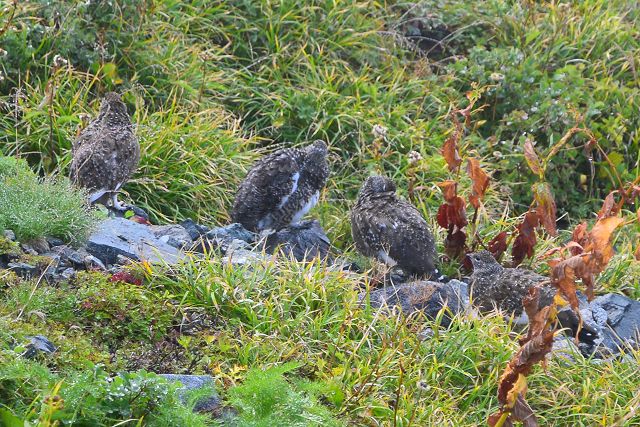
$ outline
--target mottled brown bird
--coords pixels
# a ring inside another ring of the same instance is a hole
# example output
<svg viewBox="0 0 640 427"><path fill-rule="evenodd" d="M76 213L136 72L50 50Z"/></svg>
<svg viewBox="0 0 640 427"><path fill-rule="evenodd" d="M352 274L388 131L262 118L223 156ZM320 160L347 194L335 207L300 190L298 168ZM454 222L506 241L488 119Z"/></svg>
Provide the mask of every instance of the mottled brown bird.
<svg viewBox="0 0 640 427"><path fill-rule="evenodd" d="M241 184L237 193L232 211L232 220L241 224L247 229L256 232L268 229L279 230L291 224L298 223L303 217L318 201L320 192L325 186L329 173L327 158L328 151L327 146L323 141L316 141L305 148L284 148L264 157L255 163Z"/></svg>
<svg viewBox="0 0 640 427"><path fill-rule="evenodd" d="M396 186L391 179L381 176L372 176L367 179L361 189L356 203L351 212L351 221L352 235L357 249L365 256L374 257L392 267L396 265L406 272L413 275L427 278L436 275L435 262L436 256L435 241L427 223L418 210L410 203L400 198L395 194Z"/></svg>
<svg viewBox="0 0 640 427"><path fill-rule="evenodd" d="M539 308L552 304L556 289L549 285L549 279L532 271L520 268L504 268L497 262L490 252L485 250L468 255L473 265L472 282L473 302L482 311L490 311L497 308L509 315L514 315L516 324L528 323L523 307L523 298L528 294L529 288L537 285L541 287L540 294Z"/></svg>
<svg viewBox="0 0 640 427"><path fill-rule="evenodd" d="M73 183L89 190L89 202L106 204L110 199L113 207L120 210L124 209L117 199L117 193L132 175L136 169L140 158L140 147L134 132L132 124L125 105L117 93L109 92L103 98L98 116L83 130L72 146L72 161L70 167L70 178Z"/></svg>

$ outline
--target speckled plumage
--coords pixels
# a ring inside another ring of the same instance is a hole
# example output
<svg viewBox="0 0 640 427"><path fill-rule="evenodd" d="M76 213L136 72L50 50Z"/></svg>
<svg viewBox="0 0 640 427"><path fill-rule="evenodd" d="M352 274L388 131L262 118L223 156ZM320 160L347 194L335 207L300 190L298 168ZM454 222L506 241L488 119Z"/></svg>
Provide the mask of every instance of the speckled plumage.
<svg viewBox="0 0 640 427"><path fill-rule="evenodd" d="M125 105L118 94L111 92L106 94L101 104L99 114L81 133L72 146L72 161L70 167L70 178L73 183L88 190L90 194L90 201L104 203L111 198L115 207L119 207L116 196L120 189L132 175L136 169L140 158L140 148L137 140Z"/></svg>
<svg viewBox="0 0 640 427"><path fill-rule="evenodd" d="M473 302L483 311L489 311L497 307L509 315L514 314L517 319L523 314L523 299L528 293L529 288L536 285L541 285L539 308L552 304L556 289L548 285L549 279L532 271L520 268L503 268L488 251L481 251L476 253L468 254L473 265L472 282ZM522 322L527 321L523 317Z"/></svg>
<svg viewBox="0 0 640 427"><path fill-rule="evenodd" d="M291 224L298 223L307 212L316 204L329 176L329 167L327 161L328 148L323 141L316 141L305 148L288 148L279 150L258 160L250 170L238 189L232 211L232 221L240 223L249 230L256 232L268 229L279 230Z"/></svg>
<svg viewBox="0 0 640 427"><path fill-rule="evenodd" d="M435 272L435 262L436 256L435 241L427 223L418 210L411 204L397 197L395 185L391 179L380 176L374 176L368 178L363 185L356 203L351 212L351 222L352 234L356 247L363 255L375 258L391 266L398 266L410 274L423 277L431 277Z"/></svg>

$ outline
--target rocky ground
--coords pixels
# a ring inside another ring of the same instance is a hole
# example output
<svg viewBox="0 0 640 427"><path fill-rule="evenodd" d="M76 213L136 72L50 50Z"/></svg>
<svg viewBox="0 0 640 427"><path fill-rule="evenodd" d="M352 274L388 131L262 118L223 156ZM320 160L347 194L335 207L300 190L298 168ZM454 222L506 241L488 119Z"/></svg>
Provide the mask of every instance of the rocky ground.
<svg viewBox="0 0 640 427"><path fill-rule="evenodd" d="M274 259L271 254L282 251L300 262L321 258L330 269L352 270L356 275L360 273L357 265L345 262L333 248L318 221L308 220L277 232L270 232L257 235L236 224L212 228L189 221L178 224L152 225L142 216L136 214L130 218L112 217L101 222L83 246L71 247L56 239L44 239L27 243L17 242L11 230L4 230L1 240L0 268L9 270L26 279L40 279L52 283L71 280L81 270L97 270L113 277L127 277L127 264L143 261L153 264L172 265L211 251L219 251L223 263L254 266ZM638 331L640 327L640 303L624 296L611 293L599 296L589 303L584 295L580 295L580 315L583 323L570 308L563 309L558 315L561 327L565 328L566 334L556 339L555 347L560 354L570 354L570 347L577 347L583 355L599 358L621 357L625 348L639 348ZM396 270L386 275L377 288L368 293L361 293L360 300L368 299L372 307L388 312L399 310L406 316L418 317L421 313L429 319L435 319L442 315L440 325L447 328L453 316L475 316L468 280L416 281ZM24 357L34 357L37 353L48 354L56 352L56 343L46 338L46 330L39 335L33 336ZM166 374L167 378L181 382L186 389L211 386L212 377ZM198 404L196 408L221 415L220 400L215 394ZM429 339L434 331L426 327L420 333L420 339Z"/></svg>

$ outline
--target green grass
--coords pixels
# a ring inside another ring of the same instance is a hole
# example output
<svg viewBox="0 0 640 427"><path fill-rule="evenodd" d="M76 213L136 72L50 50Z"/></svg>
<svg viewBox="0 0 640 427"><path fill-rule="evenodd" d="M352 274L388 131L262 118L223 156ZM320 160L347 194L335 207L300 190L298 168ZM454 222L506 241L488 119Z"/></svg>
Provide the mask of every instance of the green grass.
<svg viewBox="0 0 640 427"><path fill-rule="evenodd" d="M85 193L74 188L66 177L54 177L40 178L32 172L26 162L9 157L0 157L0 230L10 229L14 232L18 240L23 242L44 237L57 237L73 243L78 243L83 241L91 230L97 218L95 212L88 206Z"/></svg>
<svg viewBox="0 0 640 427"><path fill-rule="evenodd" d="M545 251L569 240L571 225L592 219L607 191L640 175L638 57L640 11L631 0L563 2L428 0L414 3L361 0L299 2L294 0L222 1L126 0L115 2L39 1L0 4L0 153L24 159L42 176L67 174L72 141L98 109L101 95L110 90L122 92L142 147L142 160L123 197L148 211L155 223L191 219L213 225L227 223L236 187L255 158L282 146L295 146L320 137L330 144L331 177L313 212L344 256L376 270L376 264L357 257L352 248L348 212L363 180L373 172L393 176L403 197L412 179L419 188L412 200L430 221L442 253L444 234L433 218L442 199L438 181L457 178L461 197L469 197L471 180L449 173L439 147L453 132L452 110L468 106L467 90L480 95L460 145L462 156L476 156L493 179L478 217L477 235L486 242L502 230L512 231L531 202L531 186L536 180L523 159L522 142L529 136L542 156L574 125L590 129L608 156L584 152L587 134L576 134L550 162L545 176L552 186L564 227L557 238L542 237L527 267L546 272ZM62 395L83 384L92 372L85 363L101 364L107 374L141 370L207 373L213 375L224 398L242 409L246 421L256 408L243 394L262 372L277 372L255 392L278 388L283 408L352 425L481 425L497 407L496 389L499 375L517 346L509 326L497 317L459 318L429 341L420 342L415 335L431 322L383 316L358 303L358 292L367 288L368 276L324 271L320 266L284 262L250 270L229 268L214 257L167 270L156 269L142 290L89 275L59 286L24 281L0 270L0 353L9 361L28 336L46 331L61 349L49 359L7 365L30 372L19 377L0 376L0 392L21 383L30 387L19 400L3 402L15 415L35 421L53 381L65 380ZM570 367L554 358L545 372L536 367L527 397L544 425L610 425L625 414L639 384L634 363L591 361L579 357ZM0 179L21 184L30 198L1 186L0 228L11 228L24 240L44 235L85 236L88 224L86 210L63 178L37 178L21 166L29 178L10 172ZM597 290L640 297L639 266L634 257L640 226L630 221L615 236L616 257L597 280ZM430 53L419 53L400 33L418 24L445 37ZM185 334L176 326L193 312L204 313L207 326ZM454 278L465 274L456 261L443 260L443 271ZM50 210L44 200L66 214L41 220ZM387 128L386 137L376 139L371 130L377 125ZM410 164L409 152L418 151L423 159ZM98 311L82 303L101 300ZM172 400L165 407L186 414ZM67 406L85 407L79 399Z"/></svg>

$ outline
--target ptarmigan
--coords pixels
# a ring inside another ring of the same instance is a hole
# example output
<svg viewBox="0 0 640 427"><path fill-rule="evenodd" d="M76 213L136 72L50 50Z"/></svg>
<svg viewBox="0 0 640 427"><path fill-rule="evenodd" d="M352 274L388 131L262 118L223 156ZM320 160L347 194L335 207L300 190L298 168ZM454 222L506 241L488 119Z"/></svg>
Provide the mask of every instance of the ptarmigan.
<svg viewBox="0 0 640 427"><path fill-rule="evenodd" d="M473 272L471 278L473 301L482 311L489 311L495 308L501 309L508 315L514 315L516 324L529 322L523 308L523 299L528 293L530 287L537 285L541 287L540 294L539 309L551 304L556 293L555 289L551 286L548 278L532 271L520 268L504 268L497 262L490 252L485 250L468 255L473 265Z"/></svg>
<svg viewBox="0 0 640 427"><path fill-rule="evenodd" d="M134 132L126 106L117 93L109 92L103 98L98 116L81 133L72 146L72 161L70 167L70 178L73 183L88 190L90 203L106 203L110 199L114 208L121 210L124 208L117 199L117 193L128 180L136 169L140 158L140 147Z"/></svg>
<svg viewBox="0 0 640 427"><path fill-rule="evenodd" d="M232 221L241 223L246 229L257 232L269 229L277 231L291 224L298 223L302 218L318 201L320 192L324 187L329 175L329 167L327 162L328 146L319 140L304 148L284 148L264 157L255 163L240 186L236 196L232 212Z"/></svg>
<svg viewBox="0 0 640 427"><path fill-rule="evenodd" d="M427 223L418 210L411 204L397 197L395 193L396 187L391 179L381 176L372 176L367 179L361 189L356 203L351 212L351 221L352 235L357 249L365 256L374 257L390 266L397 266L409 274L427 278L433 276L437 271L435 267L436 252L435 247L435 241Z"/></svg>

